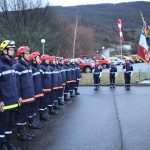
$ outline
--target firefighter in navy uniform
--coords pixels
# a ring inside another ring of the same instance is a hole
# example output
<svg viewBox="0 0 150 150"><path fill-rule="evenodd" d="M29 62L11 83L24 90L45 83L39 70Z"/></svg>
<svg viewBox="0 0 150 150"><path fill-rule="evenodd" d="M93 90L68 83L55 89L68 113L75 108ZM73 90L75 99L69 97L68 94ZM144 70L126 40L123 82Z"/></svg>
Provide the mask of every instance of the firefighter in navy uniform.
<svg viewBox="0 0 150 150"><path fill-rule="evenodd" d="M131 64L129 59L127 59L126 58L125 63L123 66L124 75L125 85L126 90L130 90L130 82L133 72L133 68L132 64Z"/></svg>
<svg viewBox="0 0 150 150"><path fill-rule="evenodd" d="M41 97L45 96L44 95L42 89L42 82L40 70L39 65L41 61L40 58L40 53L36 51L36 52L31 53L30 58L32 69L33 82L34 86L35 96L34 95L35 99L35 100L33 104L33 110L32 110L34 117L32 117L30 122L29 126L34 129L41 129L42 127L39 122L38 113L39 115L38 111L39 113L39 106L40 102L42 99Z"/></svg>
<svg viewBox="0 0 150 150"><path fill-rule="evenodd" d="M0 102L1 106L0 117L0 150L19 150L19 148L17 148L11 144L10 143L12 132L12 127L15 115L15 110L18 106L19 99L18 94L17 85L17 81L13 64L12 58L14 55L15 42L14 41L6 40L2 42L0 46L1 53L0 58Z"/></svg>
<svg viewBox="0 0 150 150"><path fill-rule="evenodd" d="M94 82L95 87L94 90L98 90L100 83L100 81L102 73L102 67L99 63L99 61L97 58L95 61L95 66L92 72L93 72L93 76Z"/></svg>
<svg viewBox="0 0 150 150"><path fill-rule="evenodd" d="M40 65L40 70L42 77L42 86L44 94L44 96L41 101L39 111L40 109L40 119L43 120L48 121L50 118L48 110L49 101L52 88L51 71L50 73L49 66L49 55L47 54L43 54L41 57L41 61L42 61Z"/></svg>
<svg viewBox="0 0 150 150"><path fill-rule="evenodd" d="M58 73L59 73L57 68L56 65L55 56L50 56L49 59L49 64L50 62L49 67L49 71L51 71L52 75L52 90L50 95L50 99L49 112L51 115L57 115L58 113L57 109L61 109L60 108L58 105L57 92L58 88L59 90L58 77Z"/></svg>
<svg viewBox="0 0 150 150"><path fill-rule="evenodd" d="M28 122L33 117L34 117L32 112L31 111L32 108L30 107L33 107L34 99L35 101L34 96L35 96L33 83L32 70L30 63L30 52L29 54L30 48L27 46L20 46L17 51L17 54L19 58L17 63L15 65L16 72L17 76L17 80L18 84L17 85L20 101L21 105L18 109L16 115L16 121L18 132L18 139L25 141L31 141L34 137L35 135L29 132L26 127Z"/></svg>
<svg viewBox="0 0 150 150"><path fill-rule="evenodd" d="M64 65L65 63L64 68L66 71L66 84L64 92L64 101L70 101L71 100L69 95L70 87L70 83L74 82L72 80L72 74L70 66L70 60L68 59L64 59Z"/></svg>
<svg viewBox="0 0 150 150"><path fill-rule="evenodd" d="M62 86L63 88L59 89L58 94L58 104L60 105L64 105L65 103L63 99L64 87L65 87L66 83L66 72L64 66L64 61L63 57L59 57L58 59L57 57L58 64L58 68L60 71L62 79Z"/></svg>
<svg viewBox="0 0 150 150"><path fill-rule="evenodd" d="M75 95L80 95L80 93L78 91L79 82L82 78L81 69L80 71L79 63L78 59L75 59L75 68L77 76L77 78L75 84Z"/></svg>
<svg viewBox="0 0 150 150"><path fill-rule="evenodd" d="M117 75L117 68L115 64L113 63L115 62L112 62L110 68L110 77L109 75L110 79L110 88L115 88L115 79Z"/></svg>

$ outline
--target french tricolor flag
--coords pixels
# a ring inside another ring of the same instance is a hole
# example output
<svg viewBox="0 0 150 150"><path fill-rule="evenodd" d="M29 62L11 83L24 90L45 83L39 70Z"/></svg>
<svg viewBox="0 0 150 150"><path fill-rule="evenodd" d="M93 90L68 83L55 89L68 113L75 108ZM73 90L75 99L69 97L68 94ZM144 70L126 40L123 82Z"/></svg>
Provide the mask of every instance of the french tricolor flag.
<svg viewBox="0 0 150 150"><path fill-rule="evenodd" d="M148 29L144 24L144 27L143 27L139 42L138 50L137 54L147 63L149 63L150 61L149 52L148 51L149 47L147 41L148 43L148 38L150 37L147 37Z"/></svg>

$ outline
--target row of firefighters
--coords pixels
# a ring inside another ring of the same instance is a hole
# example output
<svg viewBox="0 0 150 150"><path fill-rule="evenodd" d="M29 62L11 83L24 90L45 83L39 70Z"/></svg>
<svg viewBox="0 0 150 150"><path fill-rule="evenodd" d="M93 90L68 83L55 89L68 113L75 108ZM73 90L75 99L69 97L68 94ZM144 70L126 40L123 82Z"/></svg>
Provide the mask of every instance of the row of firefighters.
<svg viewBox="0 0 150 150"><path fill-rule="evenodd" d="M133 72L133 68L132 64L131 64L129 59L126 59L124 64L123 65L122 70L123 68L124 74L125 88L126 90L130 90L130 83ZM102 73L102 67L103 66L99 65L99 60L95 60L95 68L93 70L93 76L95 88L94 90L98 90L98 87L99 89ZM115 88L115 80L118 73L117 74L117 69L116 65L112 62L110 68L109 78L110 80L110 88Z"/></svg>
<svg viewBox="0 0 150 150"><path fill-rule="evenodd" d="M40 56L39 52L34 52L30 54L30 50L28 46L20 46L17 50L17 54L18 58L15 62L13 58L15 51L15 41L6 40L1 43L0 48L1 53L0 56L0 150L19 150L21 149L12 144L11 140L12 134L12 125L14 124L14 120L17 128L18 135L18 139L25 141L31 141L35 135L29 131L27 127L37 129L41 129L42 127L39 120L44 120L46 121L50 119L50 114L57 115L60 105L64 105L65 101L70 101L70 98L80 94L78 91L79 80L82 78L78 63L77 61L72 62L68 59L58 58L44 54Z"/></svg>

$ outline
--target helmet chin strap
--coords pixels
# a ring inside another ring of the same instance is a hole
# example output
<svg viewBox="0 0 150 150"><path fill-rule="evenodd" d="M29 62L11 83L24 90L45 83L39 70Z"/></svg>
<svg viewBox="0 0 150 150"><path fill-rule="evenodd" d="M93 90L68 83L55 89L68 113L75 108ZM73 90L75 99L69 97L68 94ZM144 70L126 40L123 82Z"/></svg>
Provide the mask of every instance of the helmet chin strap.
<svg viewBox="0 0 150 150"><path fill-rule="evenodd" d="M27 62L30 60L25 59L24 54L23 52L23 59Z"/></svg>
<svg viewBox="0 0 150 150"><path fill-rule="evenodd" d="M3 52L2 52L4 56L8 56L10 59L14 57L12 56L10 56L8 51L10 50L8 48L7 50L7 54L6 54Z"/></svg>

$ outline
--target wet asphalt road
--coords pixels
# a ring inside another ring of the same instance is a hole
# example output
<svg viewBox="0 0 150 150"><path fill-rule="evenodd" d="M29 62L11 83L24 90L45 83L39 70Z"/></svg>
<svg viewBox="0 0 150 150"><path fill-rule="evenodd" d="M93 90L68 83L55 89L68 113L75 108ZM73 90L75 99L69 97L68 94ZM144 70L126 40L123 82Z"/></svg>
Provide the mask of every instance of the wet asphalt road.
<svg viewBox="0 0 150 150"><path fill-rule="evenodd" d="M67 102L59 112L58 116L54 117L49 121L43 123L45 127L41 130L37 131L34 130L36 137L33 142L28 142L24 143L20 142L18 143L22 148L22 150L150 150L150 87L132 87L130 91L125 91L124 87L118 87L114 90L109 89L109 87L101 87L98 91L94 91L92 87L80 87L80 91L81 95L74 98L71 102Z"/></svg>

